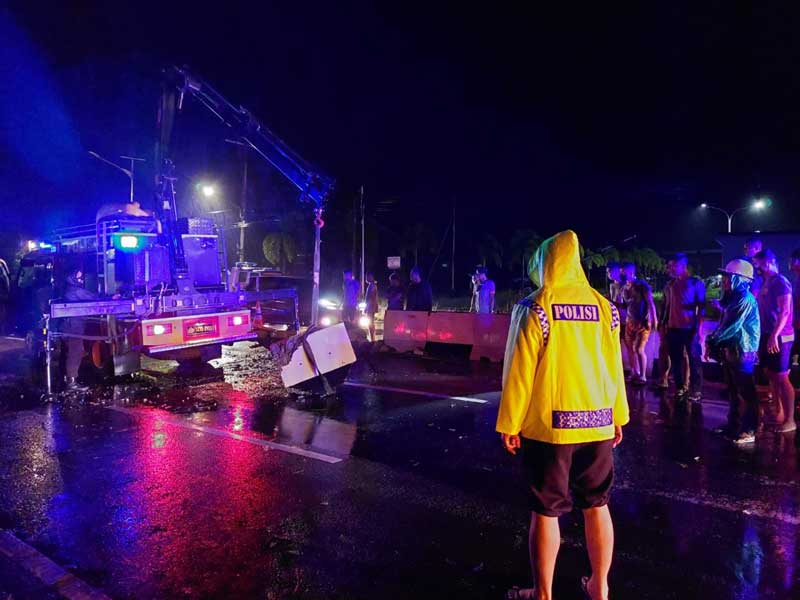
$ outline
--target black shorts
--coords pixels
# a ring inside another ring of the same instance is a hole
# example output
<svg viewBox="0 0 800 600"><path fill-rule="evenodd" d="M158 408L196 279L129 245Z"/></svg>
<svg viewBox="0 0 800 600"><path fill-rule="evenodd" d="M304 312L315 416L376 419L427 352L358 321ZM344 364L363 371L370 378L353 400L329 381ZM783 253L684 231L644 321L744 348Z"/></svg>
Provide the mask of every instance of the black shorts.
<svg viewBox="0 0 800 600"><path fill-rule="evenodd" d="M772 354L767 351L766 340L762 337L762 343L759 352L759 362L760 366L774 373L787 373L790 369L793 341L784 342L780 344L780 352Z"/></svg>
<svg viewBox="0 0 800 600"><path fill-rule="evenodd" d="M530 493L530 507L532 511L545 516L558 517L571 511L574 503L580 510L605 506L608 502L614 474L612 447L614 440L577 444L558 445L522 438L523 461L528 477Z"/></svg>

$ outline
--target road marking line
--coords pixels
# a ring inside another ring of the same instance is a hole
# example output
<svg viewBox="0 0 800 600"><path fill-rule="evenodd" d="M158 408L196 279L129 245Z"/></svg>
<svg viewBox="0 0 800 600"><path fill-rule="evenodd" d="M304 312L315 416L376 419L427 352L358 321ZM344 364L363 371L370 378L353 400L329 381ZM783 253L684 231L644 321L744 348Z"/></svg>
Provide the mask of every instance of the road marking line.
<svg viewBox="0 0 800 600"><path fill-rule="evenodd" d="M172 425L209 434L241 441L268 448L332 464L342 462L343 459L294 446L234 433L220 429L187 422L182 419L165 415L161 413L152 414L143 411L115 406L106 406L107 409L130 415L158 419Z"/></svg>
<svg viewBox="0 0 800 600"><path fill-rule="evenodd" d="M390 392L440 399L447 399L473 403L484 404L488 403L488 400L482 399L477 397L459 396L453 396L444 394L440 394L403 388L399 388L388 386L379 386L354 382L344 382L344 386Z"/></svg>
<svg viewBox="0 0 800 600"><path fill-rule="evenodd" d="M748 516L780 521L792 525L800 525L800 517L780 510L775 510L773 506L760 501L741 500L720 495L716 497L701 493L696 495L672 492L664 490L642 488L628 482L620 482L615 484L613 489L626 491L669 500L683 502L699 506L741 514Z"/></svg>
<svg viewBox="0 0 800 600"><path fill-rule="evenodd" d="M60 596L72 600L111 600L108 596L90 586L82 580L60 566L31 546L15 536L9 530L0 530L0 552L17 564L43 584L50 588L54 588Z"/></svg>

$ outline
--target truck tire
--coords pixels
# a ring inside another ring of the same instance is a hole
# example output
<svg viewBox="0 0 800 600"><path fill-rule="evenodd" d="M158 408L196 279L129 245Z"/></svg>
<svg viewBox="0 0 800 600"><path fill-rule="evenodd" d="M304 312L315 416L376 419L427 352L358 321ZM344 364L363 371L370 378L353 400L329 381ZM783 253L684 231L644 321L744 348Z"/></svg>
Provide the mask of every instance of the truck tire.
<svg viewBox="0 0 800 600"><path fill-rule="evenodd" d="M110 345L106 342L100 341L93 341L88 353L88 362L91 367L92 373L96 377L101 378L112 377L114 374L114 364L112 352Z"/></svg>

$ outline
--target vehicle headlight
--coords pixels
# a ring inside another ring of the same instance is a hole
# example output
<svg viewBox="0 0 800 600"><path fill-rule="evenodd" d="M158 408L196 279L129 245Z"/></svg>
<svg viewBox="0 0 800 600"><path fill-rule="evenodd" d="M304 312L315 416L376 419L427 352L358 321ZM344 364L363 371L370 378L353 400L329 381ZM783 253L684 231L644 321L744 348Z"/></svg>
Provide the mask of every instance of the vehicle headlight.
<svg viewBox="0 0 800 600"><path fill-rule="evenodd" d="M330 317L326 316L320 319L320 325L324 327L328 327L328 326L332 325L332 320Z"/></svg>
<svg viewBox="0 0 800 600"><path fill-rule="evenodd" d="M324 308L330 310L334 310L338 307L338 303L332 300L328 299L319 299L318 305Z"/></svg>
<svg viewBox="0 0 800 600"><path fill-rule="evenodd" d="M369 328L371 324L371 320L369 317L365 316L361 316L359 319L358 323L361 328L365 328L365 329Z"/></svg>

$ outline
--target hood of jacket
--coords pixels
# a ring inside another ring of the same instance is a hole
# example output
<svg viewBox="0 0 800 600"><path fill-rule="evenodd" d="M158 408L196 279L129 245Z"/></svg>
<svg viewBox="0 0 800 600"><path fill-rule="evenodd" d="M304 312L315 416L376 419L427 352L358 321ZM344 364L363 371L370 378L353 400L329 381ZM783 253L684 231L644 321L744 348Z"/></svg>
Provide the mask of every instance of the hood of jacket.
<svg viewBox="0 0 800 600"><path fill-rule="evenodd" d="M567 230L557 234L543 242L529 262L528 274L534 284L540 287L553 288L564 286L590 286L581 263L579 240L574 231Z"/></svg>

